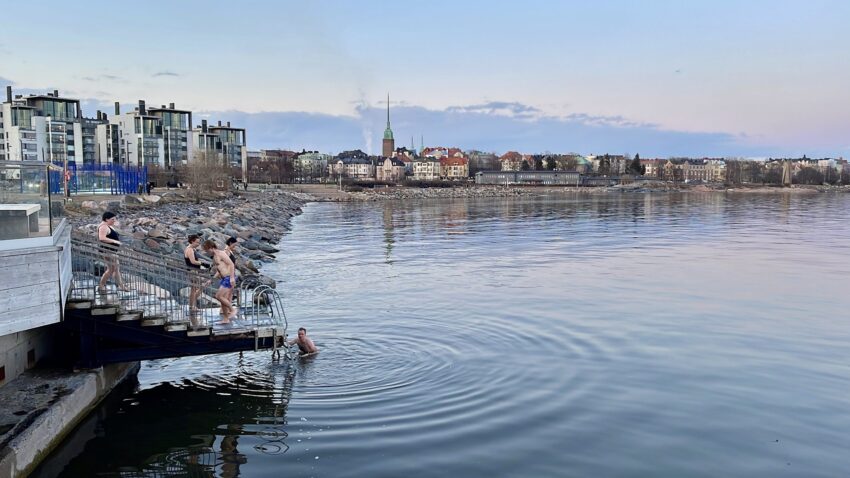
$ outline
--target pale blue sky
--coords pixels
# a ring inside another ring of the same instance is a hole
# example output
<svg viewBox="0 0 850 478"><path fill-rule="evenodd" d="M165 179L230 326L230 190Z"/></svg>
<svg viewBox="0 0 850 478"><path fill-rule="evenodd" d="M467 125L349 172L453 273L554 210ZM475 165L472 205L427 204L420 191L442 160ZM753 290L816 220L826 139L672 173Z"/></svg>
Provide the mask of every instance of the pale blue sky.
<svg viewBox="0 0 850 478"><path fill-rule="evenodd" d="M12 83L16 89L54 89L86 100L86 115L117 100L126 105L143 98L151 105L170 103L248 126L250 147L316 148L331 152L352 148L379 149L386 92L392 95L394 129L399 143L424 134L427 143L503 151L639 152L642 156L693 155L771 155L850 156L850 1L647 1L555 2L551 1L271 2L159 1L145 2L53 2L18 2L3 6L0 34L0 83Z"/></svg>

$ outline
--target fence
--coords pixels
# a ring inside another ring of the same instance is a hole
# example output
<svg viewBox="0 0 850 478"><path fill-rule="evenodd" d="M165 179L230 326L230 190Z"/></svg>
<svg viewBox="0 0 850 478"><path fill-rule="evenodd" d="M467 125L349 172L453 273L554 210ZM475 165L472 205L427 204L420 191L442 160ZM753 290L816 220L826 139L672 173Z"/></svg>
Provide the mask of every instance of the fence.
<svg viewBox="0 0 850 478"><path fill-rule="evenodd" d="M148 173L146 165L138 167L116 164L78 164L74 162L68 162L67 169L69 178L68 187L70 192L76 194L82 193L103 194L136 194L148 183ZM57 162L55 165L64 169L61 171L51 171L50 184L52 193L61 193L64 187L63 173L66 164Z"/></svg>

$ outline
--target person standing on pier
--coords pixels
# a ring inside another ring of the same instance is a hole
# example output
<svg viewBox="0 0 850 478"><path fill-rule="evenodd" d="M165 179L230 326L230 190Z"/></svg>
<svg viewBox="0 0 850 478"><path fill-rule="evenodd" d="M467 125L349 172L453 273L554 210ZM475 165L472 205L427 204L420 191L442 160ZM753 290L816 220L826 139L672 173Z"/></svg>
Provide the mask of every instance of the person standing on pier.
<svg viewBox="0 0 850 478"><path fill-rule="evenodd" d="M194 323L197 319L198 310L197 309L197 301L200 294L202 285L201 283L200 272L203 267L203 263L199 260L197 255L201 242L199 235L192 234L188 236L188 245L184 251L184 258L188 271L188 279L190 286L189 298L188 298L190 314L190 320Z"/></svg>
<svg viewBox="0 0 850 478"><path fill-rule="evenodd" d="M115 213L107 211L102 214L102 221L97 228L98 240L106 268L99 282L98 291L102 292L106 292L106 283L112 277L117 286L124 291L130 291L124 284L120 272L117 253L119 245L121 245L119 233L113 228L117 223L117 217Z"/></svg>
<svg viewBox="0 0 850 478"><path fill-rule="evenodd" d="M235 270L237 261L234 253L237 247L238 243L236 238L231 237L226 240L226 244L225 251L232 262ZM239 288L237 287L237 283L234 282L233 287L234 294L232 300L235 302L237 307L241 305Z"/></svg>
<svg viewBox="0 0 850 478"><path fill-rule="evenodd" d="M232 301L233 287L235 283L235 266L228 256L226 252L218 249L214 241L210 240L206 240L202 246L204 250L213 260L213 266L216 271L215 277L219 277L219 288L214 297L220 302L222 311L222 318L221 324L230 324L232 320L236 318L236 310L232 305Z"/></svg>

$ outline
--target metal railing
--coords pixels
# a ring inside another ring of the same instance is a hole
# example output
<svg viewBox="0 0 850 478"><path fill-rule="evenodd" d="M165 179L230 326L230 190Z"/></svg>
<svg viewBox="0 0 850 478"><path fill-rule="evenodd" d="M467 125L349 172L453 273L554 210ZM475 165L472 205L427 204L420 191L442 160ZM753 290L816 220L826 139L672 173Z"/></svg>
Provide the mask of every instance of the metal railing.
<svg viewBox="0 0 850 478"><path fill-rule="evenodd" d="M124 245L114 249L88 235L72 233L72 257L74 284L71 299L92 300L101 305L119 305L124 313L142 312L145 320L162 320L164 324L185 324L189 328L213 327L223 318L218 313L219 303L214 297L216 290L215 283L208 270L191 269L173 258L153 254ZM277 291L267 285L236 287L238 299L237 319L231 323L239 329L271 328L275 345L279 335L285 336L288 325L280 296ZM107 269L116 270L121 279L114 275L101 287L100 281ZM256 334L258 348L259 334Z"/></svg>

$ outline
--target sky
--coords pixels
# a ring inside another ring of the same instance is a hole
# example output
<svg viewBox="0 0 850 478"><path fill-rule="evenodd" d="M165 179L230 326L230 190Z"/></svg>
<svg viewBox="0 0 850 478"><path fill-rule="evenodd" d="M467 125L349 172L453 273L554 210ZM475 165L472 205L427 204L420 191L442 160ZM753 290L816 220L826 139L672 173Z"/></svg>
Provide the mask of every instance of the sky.
<svg viewBox="0 0 850 478"><path fill-rule="evenodd" d="M318 150L331 153L354 148L378 154L386 120L387 93L390 97L392 127L398 145L439 145L493 151L606 153L653 156L768 156L850 157L850 1L558 1L308 1L152 1L141 4L91 0L86 2L50 1L8 3L0 12L0 85L12 85L17 93L53 91L81 100L87 117L99 109L112 113L115 100L128 107L143 98L149 106L171 103L194 112L194 119L222 120L247 129L248 147Z"/></svg>

